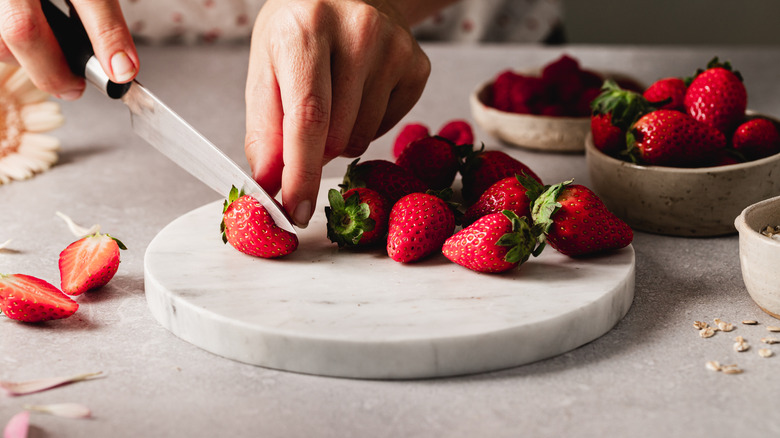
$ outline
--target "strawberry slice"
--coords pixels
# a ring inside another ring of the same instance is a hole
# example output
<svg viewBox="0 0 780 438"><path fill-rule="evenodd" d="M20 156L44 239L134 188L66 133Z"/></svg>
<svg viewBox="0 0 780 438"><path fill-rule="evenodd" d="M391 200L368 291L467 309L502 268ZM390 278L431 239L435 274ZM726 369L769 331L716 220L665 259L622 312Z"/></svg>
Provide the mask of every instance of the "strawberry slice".
<svg viewBox="0 0 780 438"><path fill-rule="evenodd" d="M120 261L119 249L126 249L125 245L117 239L107 234L95 233L74 242L61 252L59 259L59 267L61 278L61 286L64 293L74 296L103 286L109 282L117 272Z"/></svg>
<svg viewBox="0 0 780 438"><path fill-rule="evenodd" d="M12 319L24 322L39 322L70 317L78 308L78 304L50 283L38 278L23 274L0 274L0 309L7 316Z"/></svg>

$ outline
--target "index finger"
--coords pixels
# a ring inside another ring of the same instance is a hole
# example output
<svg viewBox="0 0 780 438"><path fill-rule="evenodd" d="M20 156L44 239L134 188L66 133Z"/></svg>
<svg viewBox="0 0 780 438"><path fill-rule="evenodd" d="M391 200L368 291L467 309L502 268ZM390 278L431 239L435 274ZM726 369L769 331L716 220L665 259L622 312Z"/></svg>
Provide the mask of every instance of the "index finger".
<svg viewBox="0 0 780 438"><path fill-rule="evenodd" d="M93 46L93 50L103 69L114 82L125 83L133 79L138 71L139 61L136 49L129 30L125 22L118 0L93 1L87 0L72 0L73 5L77 12Z"/></svg>

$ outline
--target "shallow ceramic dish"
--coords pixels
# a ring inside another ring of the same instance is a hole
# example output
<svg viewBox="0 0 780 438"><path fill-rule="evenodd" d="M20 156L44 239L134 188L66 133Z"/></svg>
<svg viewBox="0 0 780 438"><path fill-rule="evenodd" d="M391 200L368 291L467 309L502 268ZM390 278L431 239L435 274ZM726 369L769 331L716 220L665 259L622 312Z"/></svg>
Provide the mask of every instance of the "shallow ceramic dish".
<svg viewBox="0 0 780 438"><path fill-rule="evenodd" d="M595 148L590 134L585 142L585 152L592 188L602 199L610 210L627 222L633 229L660 234L691 237L728 235L736 232L733 223L734 219L746 206L780 194L780 154L749 162L717 167L693 168L681 168L637 165L608 156Z"/></svg>
<svg viewBox="0 0 780 438"><path fill-rule="evenodd" d="M514 113L499 110L488 105L493 79L479 85L472 93L470 97L470 103L472 115L476 123L489 134L510 145L541 151L579 153L583 151L584 139L590 131L590 117L556 117ZM637 86L641 86L635 79L620 74L600 72L602 76L614 79L636 82ZM540 75L540 70L526 70L518 73L534 75Z"/></svg>
<svg viewBox="0 0 780 438"><path fill-rule="evenodd" d="M739 233L739 252L743 280L751 297L761 309L780 320L780 241L761 234L761 230L769 226L775 227L780 225L780 195L749 206L736 218L734 224Z"/></svg>

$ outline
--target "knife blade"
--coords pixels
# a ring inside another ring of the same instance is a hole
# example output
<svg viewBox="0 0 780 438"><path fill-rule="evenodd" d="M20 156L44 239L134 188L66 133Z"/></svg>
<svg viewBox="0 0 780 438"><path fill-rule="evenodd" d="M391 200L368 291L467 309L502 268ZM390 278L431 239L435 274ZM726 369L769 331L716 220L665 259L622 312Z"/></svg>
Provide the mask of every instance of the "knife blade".
<svg viewBox="0 0 780 438"><path fill-rule="evenodd" d="M132 129L142 138L175 163L223 196L228 194L233 185L258 200L279 227L289 232L296 233L291 221L277 201L272 197L252 178L221 150L137 81L121 85L110 81L95 57L90 41L75 11L70 7L69 15L49 0L41 0L42 8L74 74L84 77L108 97L119 100L125 104L130 112Z"/></svg>

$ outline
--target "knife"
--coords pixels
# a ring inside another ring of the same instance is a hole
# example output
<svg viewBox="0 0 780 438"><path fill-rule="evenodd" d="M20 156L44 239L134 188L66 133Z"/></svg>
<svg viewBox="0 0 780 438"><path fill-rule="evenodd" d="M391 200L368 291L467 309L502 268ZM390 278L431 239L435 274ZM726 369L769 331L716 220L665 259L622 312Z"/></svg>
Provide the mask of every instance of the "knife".
<svg viewBox="0 0 780 438"><path fill-rule="evenodd" d="M66 5L67 12L49 0L42 0L41 5L45 16L57 39L74 74L84 77L108 97L122 101L130 110L132 128L137 134L178 165L223 196L227 195L232 187L243 188L244 192L258 200L279 227L289 232L296 233L291 221L277 201L223 152L145 88L135 80L126 84L118 84L110 81L94 54L93 48L84 28L72 6Z"/></svg>

